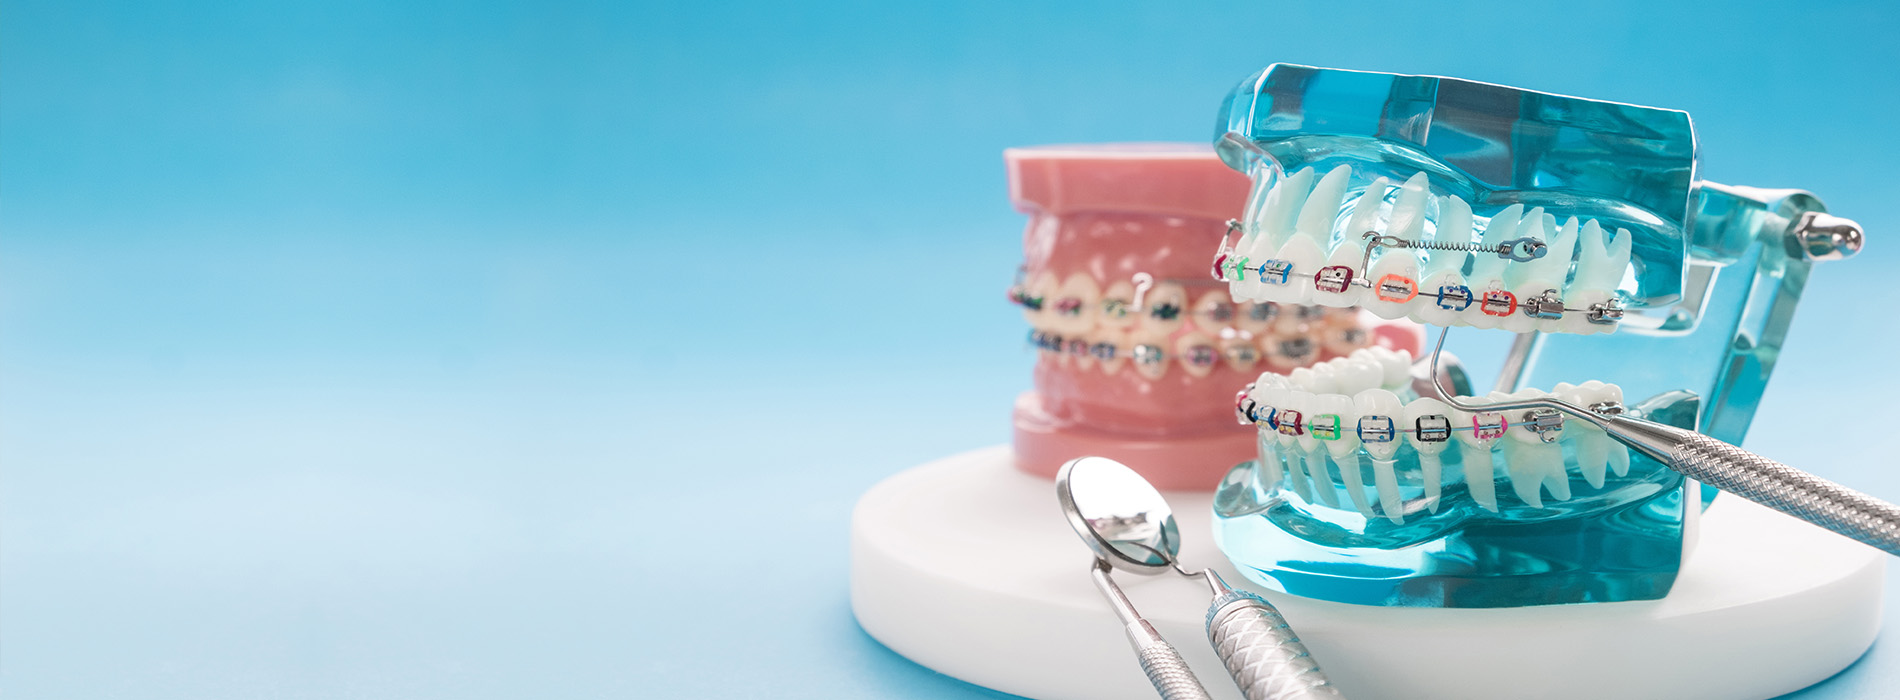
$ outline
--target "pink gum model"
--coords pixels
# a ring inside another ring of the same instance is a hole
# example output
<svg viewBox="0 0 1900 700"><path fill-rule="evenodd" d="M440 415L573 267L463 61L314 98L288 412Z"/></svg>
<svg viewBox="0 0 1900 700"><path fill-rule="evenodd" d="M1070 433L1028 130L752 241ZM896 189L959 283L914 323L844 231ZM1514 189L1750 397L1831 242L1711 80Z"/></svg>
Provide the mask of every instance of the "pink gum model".
<svg viewBox="0 0 1900 700"><path fill-rule="evenodd" d="M1093 454L1122 461L1164 490L1212 490L1226 470L1253 457L1255 428L1236 423L1234 394L1265 370L1282 371L1345 354L1358 345L1374 343L1418 354L1422 330L1408 321L1385 322L1351 309L1320 318L1268 309L1238 311L1224 285L1212 279L1208 261L1227 230L1227 220L1240 216L1250 188L1249 178L1224 166L1207 147L1183 144L1104 144L1013 149L1005 151L1012 204L1031 218L1025 232L1023 282L1011 295L1024 305L1040 351L1032 390L1017 398L1014 413L1014 444L1018 468L1050 479L1068 459ZM1310 340L1311 352L1292 359L1277 351L1285 340ZM1151 277L1151 285L1136 282L1138 272Z"/></svg>

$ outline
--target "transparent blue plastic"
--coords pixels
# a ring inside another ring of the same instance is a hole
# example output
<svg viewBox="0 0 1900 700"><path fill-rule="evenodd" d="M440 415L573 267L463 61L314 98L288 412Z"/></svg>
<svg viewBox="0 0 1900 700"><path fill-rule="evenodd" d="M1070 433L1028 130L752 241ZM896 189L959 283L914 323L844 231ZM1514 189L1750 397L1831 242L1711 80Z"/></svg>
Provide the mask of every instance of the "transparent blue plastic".
<svg viewBox="0 0 1900 700"><path fill-rule="evenodd" d="M1615 334L1538 336L1517 385L1545 389L1594 379L1618 385L1645 417L1740 443L1761 398L1811 265L1783 242L1794 221L1823 205L1807 192L1732 187L1696 180L1696 143L1689 117L1683 112L1554 95L1448 78L1355 72L1276 64L1242 82L1221 107L1215 147L1231 168L1273 181L1300 169L1350 165L1355 190L1378 176L1397 182L1424 171L1433 194L1463 197L1479 222L1512 204L1543 207L1560 218L1576 216L1633 234L1632 270L1615 292L1631 311ZM1570 498L1528 502L1513 489L1504 453L1493 447L1495 503L1481 504L1462 477L1468 452L1455 445L1443 453L1435 511L1420 486L1429 476L1410 442L1391 461L1407 505L1402 523L1367 515L1349 502L1348 484L1373 484L1375 463L1363 447L1345 461L1288 446L1267 436L1258 459L1235 467L1216 492L1216 541L1243 574L1263 585L1314 598L1375 605L1486 607L1655 599L1670 591L1700 510L1716 494L1633 452L1627 473L1608 475L1600 486L1577 484ZM1574 442L1563 441L1566 473L1579 472ZM1338 472L1341 464L1358 466L1357 479Z"/></svg>

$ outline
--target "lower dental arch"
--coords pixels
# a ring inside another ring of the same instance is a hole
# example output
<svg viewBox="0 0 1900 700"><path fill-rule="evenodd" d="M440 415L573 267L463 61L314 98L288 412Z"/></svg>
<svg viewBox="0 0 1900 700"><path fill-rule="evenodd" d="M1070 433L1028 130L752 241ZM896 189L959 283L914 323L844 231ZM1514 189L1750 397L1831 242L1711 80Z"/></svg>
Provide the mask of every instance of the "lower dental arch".
<svg viewBox="0 0 1900 700"><path fill-rule="evenodd" d="M1405 398L1412 380L1410 354L1375 346L1286 374L1265 373L1236 396L1236 417L1241 423L1258 425L1263 448L1260 463L1271 482L1285 483L1304 500L1339 508L1334 488L1341 485L1352 507L1370 522L1380 517L1402 525L1408 512L1439 512L1443 485L1462 481L1477 506L1494 513L1510 504L1501 504L1496 489L1500 465L1515 497L1526 507L1543 508L1546 492L1552 501L1569 501L1573 487L1561 443L1570 444L1580 477L1592 489L1604 488L1607 472L1626 477L1630 466L1628 450L1593 425L1544 409L1469 413L1428 397ZM1491 399L1555 396L1581 406L1622 402L1622 391L1616 386L1592 380L1581 385L1559 384L1552 393L1529 389L1507 394L1492 392ZM1402 442L1416 451L1422 500L1406 504L1396 457ZM1463 474L1445 474L1439 456L1455 443L1460 451ZM1364 460L1371 460L1373 479L1369 493L1362 471Z"/></svg>
<svg viewBox="0 0 1900 700"><path fill-rule="evenodd" d="M1212 265L1214 278L1228 283L1234 299L1363 307L1384 319L1405 316L1429 325L1586 334L1613 332L1625 313L1616 289L1630 272L1631 234L1622 229L1607 233L1597 221L1570 217L1562 223L1541 208L1514 204L1489 217L1480 230L1469 204L1455 195L1433 196L1423 172L1395 187L1381 176L1345 208L1350 167L1341 165L1319 177L1309 168L1284 177L1259 177L1258 203L1231 226L1243 234L1231 248L1224 239ZM1417 250L1426 252L1421 266Z"/></svg>

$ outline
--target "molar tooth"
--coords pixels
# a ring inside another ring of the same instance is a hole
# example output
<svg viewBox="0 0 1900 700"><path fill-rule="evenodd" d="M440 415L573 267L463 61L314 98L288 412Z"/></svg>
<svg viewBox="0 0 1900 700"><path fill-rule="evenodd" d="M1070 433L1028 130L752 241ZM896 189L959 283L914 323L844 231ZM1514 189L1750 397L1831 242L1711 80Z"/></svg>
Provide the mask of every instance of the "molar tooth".
<svg viewBox="0 0 1900 700"><path fill-rule="evenodd" d="M1593 488L1601 488L1605 480L1605 466L1613 468L1617 476L1626 476L1628 468L1628 453L1626 447L1612 439L1599 428L1584 420L1567 420L1563 432L1574 444L1580 473ZM1621 387L1592 379L1579 386L1558 384L1556 397L1586 409L1596 403L1610 402L1622 403Z"/></svg>
<svg viewBox="0 0 1900 700"><path fill-rule="evenodd" d="M1503 420L1506 426L1505 435L1501 445L1505 469L1515 493L1526 503L1534 507L1542 507L1540 488L1550 471L1546 456L1532 449L1544 446L1540 438L1526 428L1521 420L1512 420L1519 417L1517 411L1490 413L1495 418ZM1487 397L1488 402L1500 402L1520 398L1533 398L1540 392L1527 390L1512 394L1492 391ZM1558 470L1561 471L1561 452L1558 452Z"/></svg>
<svg viewBox="0 0 1900 700"><path fill-rule="evenodd" d="M1445 419L1444 427L1451 427L1450 408L1438 399L1420 398L1405 404L1399 419L1399 429L1419 455L1425 497L1431 512L1436 513L1439 507L1442 481L1442 465L1440 454L1451 444L1449 433L1437 440L1421 439L1419 433L1420 419L1424 418L1433 425L1437 424L1435 417Z"/></svg>
<svg viewBox="0 0 1900 700"><path fill-rule="evenodd" d="M1382 318L1395 319L1406 315L1420 291L1420 273L1417 253L1411 248L1385 247L1366 275L1372 286L1362 294L1364 308ZM1420 172L1405 183L1396 199L1386 233L1408 241L1422 240L1427 206L1431 199L1424 174Z"/></svg>
<svg viewBox="0 0 1900 700"><path fill-rule="evenodd" d="M1629 267L1631 236L1627 230L1618 229L1612 241L1597 222L1593 220L1585 224L1580 236L1577 266L1573 281L1565 295L1571 308L1587 309L1596 304L1607 302L1615 297L1615 293ZM1618 325L1592 323L1581 313L1566 314L1562 331L1580 334L1609 333L1616 329Z"/></svg>
<svg viewBox="0 0 1900 700"><path fill-rule="evenodd" d="M1536 229L1543 217L1542 208L1532 209L1529 214L1521 215L1523 205L1512 205L1491 218L1481 239L1482 246L1495 247L1505 241L1536 234L1540 241L1543 237ZM1491 290L1501 290L1505 288L1502 275L1507 261L1493 253L1479 252L1473 254L1472 271L1465 285L1476 298ZM1485 304L1480 300L1475 300L1459 314L1468 326L1480 328L1497 328L1503 316L1485 313Z"/></svg>

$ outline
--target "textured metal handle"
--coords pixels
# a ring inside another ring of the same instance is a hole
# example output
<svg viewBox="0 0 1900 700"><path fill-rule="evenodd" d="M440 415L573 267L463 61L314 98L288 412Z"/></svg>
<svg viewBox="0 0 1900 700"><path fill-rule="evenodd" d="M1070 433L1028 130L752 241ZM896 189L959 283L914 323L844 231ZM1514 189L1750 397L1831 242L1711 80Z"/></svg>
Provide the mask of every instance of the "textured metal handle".
<svg viewBox="0 0 1900 700"><path fill-rule="evenodd" d="M1210 696L1175 649L1145 621L1138 620L1127 625L1126 631L1138 654L1141 667L1163 700L1211 700Z"/></svg>
<svg viewBox="0 0 1900 700"><path fill-rule="evenodd" d="M1215 649L1247 700L1339 700L1344 697L1335 689L1276 608L1260 597L1243 591L1232 591L1215 599L1207 619L1207 633Z"/></svg>
<svg viewBox="0 0 1900 700"><path fill-rule="evenodd" d="M1698 433L1679 430L1678 443L1670 455L1671 467L1684 475L1857 540L1895 555L1900 555L1900 507Z"/></svg>

